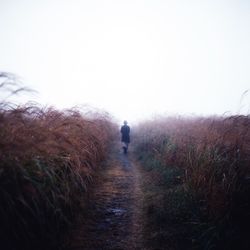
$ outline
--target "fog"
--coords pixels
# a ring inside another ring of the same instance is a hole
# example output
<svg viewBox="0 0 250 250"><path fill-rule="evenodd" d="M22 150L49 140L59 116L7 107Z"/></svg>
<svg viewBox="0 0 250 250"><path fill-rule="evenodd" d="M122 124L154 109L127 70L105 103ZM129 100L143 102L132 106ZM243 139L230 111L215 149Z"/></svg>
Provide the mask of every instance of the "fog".
<svg viewBox="0 0 250 250"><path fill-rule="evenodd" d="M250 2L246 0L211 0L207 1L181 0L122 1L46 0L41 1L23 0L0 0L0 26L1 30L0 49L0 71L7 71L18 75L24 84L39 92L28 98L44 105L52 105L58 108L64 108L86 104L108 111L120 120L126 119L132 122L158 114L195 114L199 115L224 114L248 114L250 109L250 95L247 91L250 87ZM27 100L22 96L22 103Z"/></svg>

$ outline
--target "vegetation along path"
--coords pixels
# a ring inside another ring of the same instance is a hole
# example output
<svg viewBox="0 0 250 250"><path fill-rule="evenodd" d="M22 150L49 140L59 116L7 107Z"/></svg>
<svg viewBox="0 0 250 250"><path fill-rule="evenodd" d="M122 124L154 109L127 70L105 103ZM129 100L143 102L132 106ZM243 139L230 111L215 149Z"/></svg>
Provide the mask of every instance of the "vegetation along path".
<svg viewBox="0 0 250 250"><path fill-rule="evenodd" d="M104 169L102 169L97 177L97 183L94 184L91 191L91 196L88 200L88 206L86 210L86 214L78 221L78 224L73 231L73 239L71 242L69 249L74 250L86 249L90 250L95 249L101 250L108 249L124 249L143 249L142 245L141 210L142 197L139 180L139 170L129 154L125 155L118 150L112 154L108 163Z"/></svg>

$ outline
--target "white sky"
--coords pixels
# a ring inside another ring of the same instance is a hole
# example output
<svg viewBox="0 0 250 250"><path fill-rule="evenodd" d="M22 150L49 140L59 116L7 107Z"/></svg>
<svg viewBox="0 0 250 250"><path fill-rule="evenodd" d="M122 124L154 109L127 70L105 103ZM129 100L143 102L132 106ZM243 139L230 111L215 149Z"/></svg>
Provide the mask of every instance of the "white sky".
<svg viewBox="0 0 250 250"><path fill-rule="evenodd" d="M32 98L43 104L51 104L59 108L65 108L86 103L109 111L121 121L125 119L132 122L156 113L203 114L222 114L228 111L234 113L250 113L250 93L241 98L244 91L250 89L250 0L155 0L148 1L124 0L12 0L0 0L0 71L8 71L21 76L25 84L40 93Z"/></svg>

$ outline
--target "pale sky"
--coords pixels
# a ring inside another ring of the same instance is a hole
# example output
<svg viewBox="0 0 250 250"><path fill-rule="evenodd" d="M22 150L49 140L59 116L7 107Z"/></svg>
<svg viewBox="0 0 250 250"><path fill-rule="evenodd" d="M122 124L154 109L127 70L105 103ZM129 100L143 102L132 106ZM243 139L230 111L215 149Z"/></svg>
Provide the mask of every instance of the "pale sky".
<svg viewBox="0 0 250 250"><path fill-rule="evenodd" d="M67 108L77 105L88 104L105 110L116 116L119 121L126 119L131 122L157 114L193 114L202 115L221 114L225 112L250 114L250 93L242 94L250 88L250 0L139 0L27 0L0 0L0 70L14 73L21 77L25 85L38 91L37 95L28 97L44 105L53 105L58 108Z"/></svg>

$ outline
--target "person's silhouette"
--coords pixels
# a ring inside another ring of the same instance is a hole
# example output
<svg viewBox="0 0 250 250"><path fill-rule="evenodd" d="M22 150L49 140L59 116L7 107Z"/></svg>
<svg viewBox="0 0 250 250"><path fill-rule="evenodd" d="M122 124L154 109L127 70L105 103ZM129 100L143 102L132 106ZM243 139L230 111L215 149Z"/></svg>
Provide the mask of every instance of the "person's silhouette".
<svg viewBox="0 0 250 250"><path fill-rule="evenodd" d="M124 154L126 154L128 150L128 146L130 142L130 128L127 124L127 121L124 121L124 125L122 126L120 131L122 136L121 137L121 141L124 143L123 148Z"/></svg>

